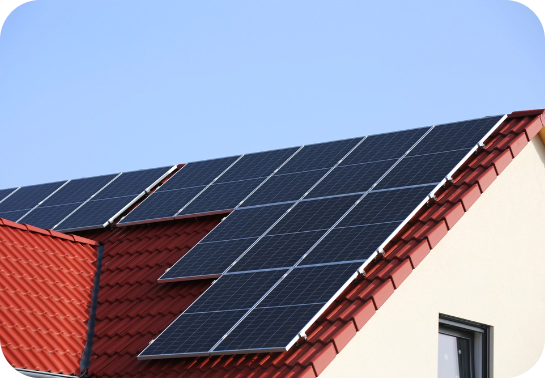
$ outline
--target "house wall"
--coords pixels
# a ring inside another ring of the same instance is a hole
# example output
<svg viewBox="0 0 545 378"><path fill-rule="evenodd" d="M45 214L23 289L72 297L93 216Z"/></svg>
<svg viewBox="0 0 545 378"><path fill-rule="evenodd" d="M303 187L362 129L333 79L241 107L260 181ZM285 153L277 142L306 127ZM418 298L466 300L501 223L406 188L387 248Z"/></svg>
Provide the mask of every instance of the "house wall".
<svg viewBox="0 0 545 378"><path fill-rule="evenodd" d="M504 171L454 227L326 369L319 378L338 377L437 378L438 318L441 313L486 324L493 327L493 373L495 378L514 377L527 371L539 360L545 345L545 149L539 137L535 137L529 144Z"/></svg>

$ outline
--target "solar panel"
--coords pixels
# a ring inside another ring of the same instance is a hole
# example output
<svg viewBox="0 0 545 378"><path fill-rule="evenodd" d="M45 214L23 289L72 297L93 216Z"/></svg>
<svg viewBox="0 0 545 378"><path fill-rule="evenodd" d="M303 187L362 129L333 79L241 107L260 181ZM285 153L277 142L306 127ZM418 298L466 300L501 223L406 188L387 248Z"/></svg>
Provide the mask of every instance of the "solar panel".
<svg viewBox="0 0 545 378"><path fill-rule="evenodd" d="M124 225L139 223L161 219L174 218L177 212L215 180L220 177L242 157L239 156L196 162L187 164L177 172L163 185L117 224Z"/></svg>
<svg viewBox="0 0 545 378"><path fill-rule="evenodd" d="M268 234L272 235L290 233L314 230L328 230L356 201L361 195L353 195L349 196L337 197L305 201L302 201L289 212Z"/></svg>
<svg viewBox="0 0 545 378"><path fill-rule="evenodd" d="M216 311L222 311L242 309L250 309L288 270L281 270L267 271L248 273L224 275L219 279L188 308L185 313L194 313Z"/></svg>
<svg viewBox="0 0 545 378"><path fill-rule="evenodd" d="M203 243L198 244L160 277L161 282L174 280L211 278L218 277L253 243L258 239L256 238L226 240L217 242Z"/></svg>
<svg viewBox="0 0 545 378"><path fill-rule="evenodd" d="M389 222L376 224L338 228L333 229L310 253L301 263L306 265L353 261L365 262L381 245L386 239L402 222Z"/></svg>
<svg viewBox="0 0 545 378"><path fill-rule="evenodd" d="M6 189L0 190L0 203L7 197L15 191L18 189L16 188L12 188L10 189Z"/></svg>
<svg viewBox="0 0 545 378"><path fill-rule="evenodd" d="M469 150L459 150L457 151L444 152L425 155L408 156L399 163L376 187L376 189L381 189L402 187L434 183L438 184L455 166L459 162L469 153Z"/></svg>
<svg viewBox="0 0 545 378"><path fill-rule="evenodd" d="M57 230L79 230L104 227L109 221L111 221L138 199L145 194L146 189L149 189L155 185L170 172L172 171L173 167L156 168L123 173L76 211L55 228Z"/></svg>
<svg viewBox="0 0 545 378"><path fill-rule="evenodd" d="M306 198L324 197L329 196L353 193L362 193L367 191L397 160L385 160L376 162L345 166L340 166L336 168L319 184L312 190Z"/></svg>
<svg viewBox="0 0 545 378"><path fill-rule="evenodd" d="M284 166L280 169L279 173L283 174L308 171L327 168L331 168L363 139L361 138L354 138L345 140L309 145L307 145Z"/></svg>
<svg viewBox="0 0 545 378"><path fill-rule="evenodd" d="M266 269L271 269L289 267L293 266L326 231L321 230L319 231L313 231L265 236L236 263L228 272L237 272Z"/></svg>
<svg viewBox="0 0 545 378"><path fill-rule="evenodd" d="M16 222L24 215L33 208L62 186L66 182L58 182L22 187L5 199L0 204L0 217Z"/></svg>
<svg viewBox="0 0 545 378"><path fill-rule="evenodd" d="M215 212L229 210L233 209L265 179L263 178L257 178L231 182L223 183L217 183L211 186L204 192L185 207L182 211L177 213L178 217L194 214Z"/></svg>
<svg viewBox="0 0 545 378"><path fill-rule="evenodd" d="M108 175L81 179L71 180L50 197L37 207L19 220L41 228L52 228L60 222L78 207L91 198L95 193L101 189L111 181L116 178L116 174Z"/></svg>
<svg viewBox="0 0 545 378"><path fill-rule="evenodd" d="M294 202L301 198L317 181L327 173L329 169L324 169L288 174L278 174L273 176L262 186L258 190L242 203L242 207L254 206L264 204L288 202Z"/></svg>
<svg viewBox="0 0 545 378"><path fill-rule="evenodd" d="M252 178L266 177L270 175L298 150L298 148L288 148L285 149L269 151L244 155L242 159L217 180L218 183L225 182L244 180Z"/></svg>
<svg viewBox="0 0 545 378"><path fill-rule="evenodd" d="M349 279L356 271L359 264L341 264L322 267L296 268L238 325L234 329L214 350L212 354L216 353L237 352L253 350L274 351L286 350L289 345L312 319Z"/></svg>
<svg viewBox="0 0 545 378"><path fill-rule="evenodd" d="M293 339L323 306L322 304L312 304L310 305L305 305L265 308L257 308L250 313L234 330L231 334L216 347L210 354L254 353L261 352L278 352L285 351L287 347Z"/></svg>
<svg viewBox="0 0 545 378"><path fill-rule="evenodd" d="M207 235L203 242L207 242L223 240L236 239L260 236L282 216L291 206L291 204L282 204L255 208L240 209L232 213L219 224L211 233Z"/></svg>
<svg viewBox="0 0 545 378"><path fill-rule="evenodd" d="M492 128L503 116L496 116L473 120L440 125L436 126L423 141L416 146L411 153L411 155L417 155L465 149L469 149L475 146Z"/></svg>
<svg viewBox="0 0 545 378"><path fill-rule="evenodd" d="M138 356L139 359L148 359L158 355L166 357L184 357L208 355L209 351L228 330L245 314L247 310L237 310L233 311L211 312L204 313L184 314L179 317Z"/></svg>
<svg viewBox="0 0 545 378"><path fill-rule="evenodd" d="M430 129L428 127L389 133L374 135L368 137L342 162L342 166L347 165L359 164L368 162L393 159L398 159Z"/></svg>

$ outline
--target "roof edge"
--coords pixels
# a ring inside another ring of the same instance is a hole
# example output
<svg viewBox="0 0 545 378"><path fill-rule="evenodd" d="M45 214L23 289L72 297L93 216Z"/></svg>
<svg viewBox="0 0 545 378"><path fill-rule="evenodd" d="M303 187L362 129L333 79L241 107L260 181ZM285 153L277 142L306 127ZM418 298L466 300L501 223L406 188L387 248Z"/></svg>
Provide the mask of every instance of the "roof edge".
<svg viewBox="0 0 545 378"><path fill-rule="evenodd" d="M76 376L72 375L67 375L56 373L38 371L19 368L13 368L17 371L22 374L26 376L37 378L52 378L56 377L61 378L73 378Z"/></svg>
<svg viewBox="0 0 545 378"><path fill-rule="evenodd" d="M16 222L11 221L4 218L0 218L0 226L2 226L19 229L24 231L41 234L49 236L53 238L61 239L82 244L86 244L92 246L99 246L99 243L96 241L75 235L70 235L49 229L43 229L24 223L21 224Z"/></svg>

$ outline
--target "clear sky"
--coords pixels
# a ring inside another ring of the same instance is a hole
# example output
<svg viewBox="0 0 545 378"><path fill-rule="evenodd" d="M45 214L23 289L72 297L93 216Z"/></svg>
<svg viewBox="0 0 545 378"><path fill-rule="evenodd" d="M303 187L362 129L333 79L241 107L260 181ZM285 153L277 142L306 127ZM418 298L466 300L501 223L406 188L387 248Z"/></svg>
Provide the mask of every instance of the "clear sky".
<svg viewBox="0 0 545 378"><path fill-rule="evenodd" d="M106 0L39 0L19 6L6 20L0 35L0 125L1 131L0 188L77 178L332 140L511 112L517 110L545 107L545 35L538 18L523 5L505 0L258 1Z"/></svg>

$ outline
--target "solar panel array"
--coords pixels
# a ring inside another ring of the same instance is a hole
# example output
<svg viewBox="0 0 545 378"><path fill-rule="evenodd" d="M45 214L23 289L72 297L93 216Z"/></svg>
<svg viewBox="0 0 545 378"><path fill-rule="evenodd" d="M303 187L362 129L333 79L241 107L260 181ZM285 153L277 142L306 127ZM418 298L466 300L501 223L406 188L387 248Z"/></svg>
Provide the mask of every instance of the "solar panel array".
<svg viewBox="0 0 545 378"><path fill-rule="evenodd" d="M366 263L427 199L429 194L459 165L494 128L503 117L490 117L477 120L302 147L246 196L220 224L161 277L159 281L174 281L214 277L219 279L140 354L140 359L277 351L289 349L309 326L356 276ZM213 181L202 194L219 180Z"/></svg>
<svg viewBox="0 0 545 378"><path fill-rule="evenodd" d="M175 167L158 168L65 181L10 189L0 190L0 217L16 222L27 223L37 227L53 229L60 231L69 231L105 227L140 198L146 194L146 190L158 184L160 180L166 177Z"/></svg>

